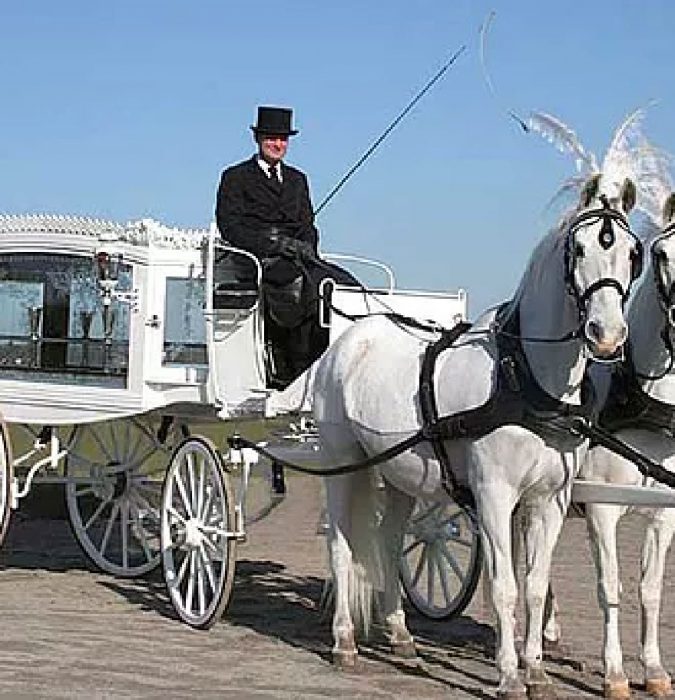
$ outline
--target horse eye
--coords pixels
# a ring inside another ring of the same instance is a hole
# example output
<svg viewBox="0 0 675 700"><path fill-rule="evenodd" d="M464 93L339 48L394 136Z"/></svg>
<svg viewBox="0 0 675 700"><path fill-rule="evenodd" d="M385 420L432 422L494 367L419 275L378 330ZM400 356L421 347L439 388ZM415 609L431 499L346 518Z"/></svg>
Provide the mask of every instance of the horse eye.
<svg viewBox="0 0 675 700"><path fill-rule="evenodd" d="M668 255L664 249L658 249L656 252L655 257L658 263L663 264L665 264L664 265L668 263Z"/></svg>
<svg viewBox="0 0 675 700"><path fill-rule="evenodd" d="M583 258L585 254L584 248L580 243L576 243L575 245L574 254L576 258Z"/></svg>

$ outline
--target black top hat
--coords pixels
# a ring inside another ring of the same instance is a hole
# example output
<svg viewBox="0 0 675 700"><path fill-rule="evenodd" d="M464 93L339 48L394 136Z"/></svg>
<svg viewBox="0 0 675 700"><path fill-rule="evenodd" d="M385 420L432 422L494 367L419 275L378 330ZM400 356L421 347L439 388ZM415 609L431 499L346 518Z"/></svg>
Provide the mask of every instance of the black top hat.
<svg viewBox="0 0 675 700"><path fill-rule="evenodd" d="M292 136L299 132L291 128L292 114L292 110L285 108L266 106L259 106L257 112L257 123L250 127L256 135L281 135Z"/></svg>

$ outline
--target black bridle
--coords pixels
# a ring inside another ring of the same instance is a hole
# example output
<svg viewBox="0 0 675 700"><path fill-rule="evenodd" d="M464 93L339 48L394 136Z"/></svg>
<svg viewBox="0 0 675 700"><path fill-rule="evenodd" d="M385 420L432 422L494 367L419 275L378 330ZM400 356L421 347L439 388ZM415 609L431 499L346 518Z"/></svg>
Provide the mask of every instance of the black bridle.
<svg viewBox="0 0 675 700"><path fill-rule="evenodd" d="M582 325L587 315L587 305L590 298L594 293L605 287L614 288L619 294L623 305L627 301L630 290L635 280L639 278L642 272L644 255L642 242L632 231L625 215L617 209L612 208L606 196L601 195L602 207L588 210L576 216L570 224L566 235L564 252L565 260L565 282L568 290L575 300ZM634 239L635 247L631 255L631 270L630 281L626 290L617 279L606 277L595 281L584 290L580 291L575 278L576 262L583 254L576 242L576 235L581 228L601 221L602 225L598 235L599 244L604 250L608 250L616 243L616 235L614 225L617 225Z"/></svg>
<svg viewBox="0 0 675 700"><path fill-rule="evenodd" d="M633 232L624 214L611 206L606 196L601 194L602 207L588 210L579 214L572 219L565 234L564 249L564 280L567 291L573 298L577 307L579 323L576 327L556 338L543 338L518 335L517 340L533 343L562 343L582 338L586 324L588 302L594 293L605 287L614 288L620 296L623 306L627 301L633 282L641 276L643 265L643 246L640 240ZM606 250L612 247L616 241L615 224L631 235L636 243L631 259L631 272L629 285L625 290L618 280L606 277L595 281L584 290L580 290L575 278L577 260L584 255L575 241L579 229L602 220L602 225L598 236L601 247ZM495 333L517 338L495 322L492 329ZM513 312L518 311L515 306Z"/></svg>
<svg viewBox="0 0 675 700"><path fill-rule="evenodd" d="M675 363L675 352L672 341L671 332L675 327L675 283L671 283L669 287L666 286L662 273L665 261L660 251L655 250L658 244L675 234L675 222L666 227L653 242L650 248L650 254L658 302L663 312L664 318L664 325L660 334L661 339L668 354L668 362L664 370L654 375L642 373L635 369L634 373L638 378L646 380L657 380L661 379L671 372Z"/></svg>

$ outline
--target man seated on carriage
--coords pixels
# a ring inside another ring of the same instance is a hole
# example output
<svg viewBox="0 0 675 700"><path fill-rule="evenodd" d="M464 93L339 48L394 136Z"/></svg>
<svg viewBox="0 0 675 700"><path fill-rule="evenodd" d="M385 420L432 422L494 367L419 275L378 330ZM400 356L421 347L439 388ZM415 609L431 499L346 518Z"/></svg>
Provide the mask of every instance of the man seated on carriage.
<svg viewBox="0 0 675 700"><path fill-rule="evenodd" d="M216 219L221 236L230 244L254 254L261 262L263 274L263 300L265 311L265 328L269 362L268 380L271 387L283 388L312 364L326 349L328 341L327 331L318 325L318 288L322 278L331 277L341 284L359 284L348 272L318 259L318 238L306 174L282 161L287 153L289 137L298 133L292 126L292 110L278 107L260 106L257 113L257 123L251 127L259 150L253 157L227 168L222 174L217 196ZM237 274L239 281L252 281L253 271L241 269Z"/></svg>

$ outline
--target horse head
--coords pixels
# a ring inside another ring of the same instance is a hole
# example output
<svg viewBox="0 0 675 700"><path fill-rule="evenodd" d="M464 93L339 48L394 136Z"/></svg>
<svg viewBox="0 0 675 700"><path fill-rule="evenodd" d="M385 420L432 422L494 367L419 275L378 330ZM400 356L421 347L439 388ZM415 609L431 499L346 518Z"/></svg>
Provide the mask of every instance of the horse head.
<svg viewBox="0 0 675 700"><path fill-rule="evenodd" d="M654 282L656 289L658 301L666 316L669 329L675 329L675 192L671 192L667 198L663 208L663 227L658 235L654 239L650 248L650 255Z"/></svg>
<svg viewBox="0 0 675 700"><path fill-rule="evenodd" d="M616 358L626 340L628 331L624 315L624 306L633 283L641 275L643 255L641 242L631 230L627 218L636 201L636 186L628 177L619 185L603 182L602 174L596 174L588 180L582 191L578 207L567 223L565 238L565 281L569 292L576 302L583 340L594 359L605 360Z"/></svg>

